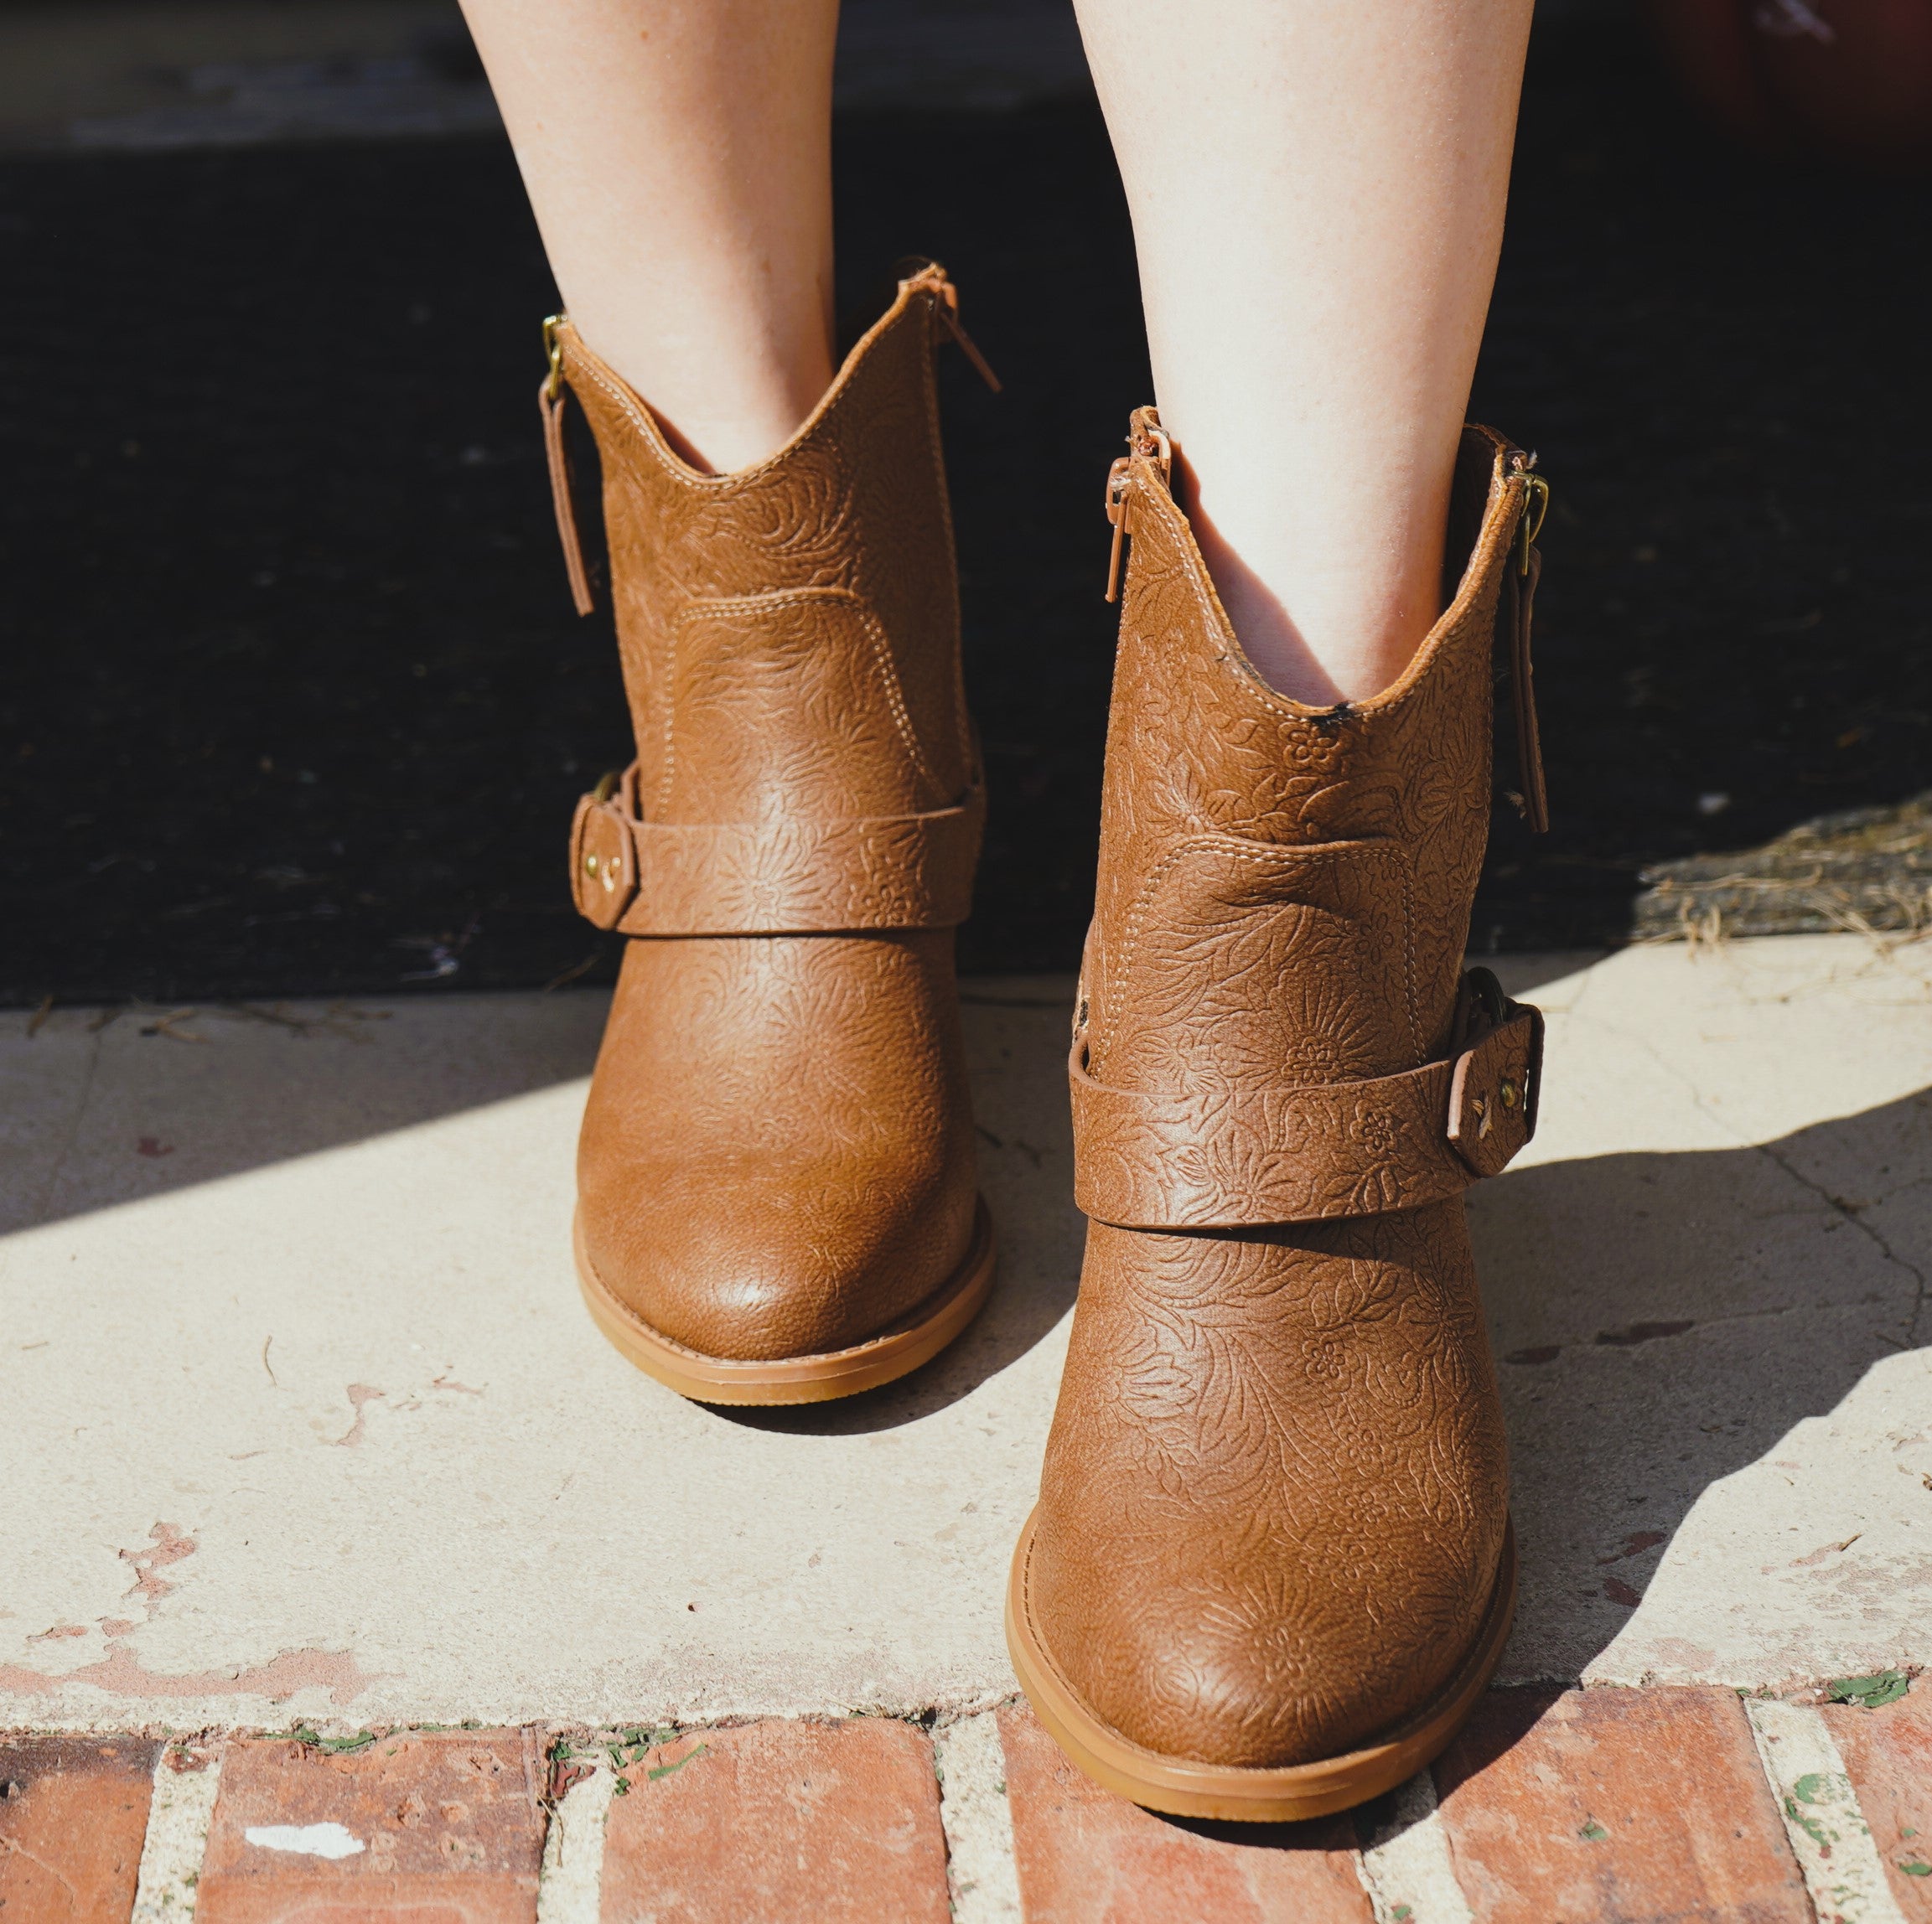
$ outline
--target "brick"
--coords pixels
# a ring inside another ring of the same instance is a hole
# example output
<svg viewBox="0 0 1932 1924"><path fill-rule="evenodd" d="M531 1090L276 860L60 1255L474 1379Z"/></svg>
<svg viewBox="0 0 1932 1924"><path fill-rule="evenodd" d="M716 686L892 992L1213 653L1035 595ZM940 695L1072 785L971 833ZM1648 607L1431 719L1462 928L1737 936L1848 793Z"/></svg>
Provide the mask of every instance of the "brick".
<svg viewBox="0 0 1932 1924"><path fill-rule="evenodd" d="M1932 1874L1907 1871L1906 1865L1932 1865L1932 1678L1921 1678L1908 1696L1874 1711L1850 1705L1826 1705L1821 1713L1846 1766L1897 1901L1909 1924L1932 1924Z"/></svg>
<svg viewBox="0 0 1932 1924"><path fill-rule="evenodd" d="M691 1733L649 1751L624 1773L630 1789L612 1798L606 1836L601 1913L603 1924L875 1924L878 1919L945 1924L950 1915L945 1849L930 1739L911 1726L878 1718L832 1722L769 1720L739 1728Z"/></svg>
<svg viewBox="0 0 1932 1924"><path fill-rule="evenodd" d="M395 1734L355 1753L333 1754L287 1739L238 1740L228 1745L199 1888L195 1924L531 1924L543 1839L540 1745L530 1731ZM262 1832L298 1832L328 1824L362 1848L334 1857L276 1847Z"/></svg>
<svg viewBox="0 0 1932 1924"><path fill-rule="evenodd" d="M1812 1911L1739 1699L1727 1689L1672 1688L1492 1691L1437 1767L1442 1813L1458 1880L1481 1924L1549 1924L1555 1919L1589 1919L1593 1923L1811 1924Z"/></svg>
<svg viewBox="0 0 1932 1924"><path fill-rule="evenodd" d="M0 1924L125 1924L134 1901L158 1745L129 1738L0 1738Z"/></svg>
<svg viewBox="0 0 1932 1924"><path fill-rule="evenodd" d="M1023 1908L1029 1924L1166 1924L1185 1919L1214 1920L1215 1924L1371 1924L1372 1911L1360 1877L1352 1828L1346 1817L1297 1824L1211 1823L1160 1817L1101 1789L1070 1763L1024 1704L999 1712Z"/></svg>

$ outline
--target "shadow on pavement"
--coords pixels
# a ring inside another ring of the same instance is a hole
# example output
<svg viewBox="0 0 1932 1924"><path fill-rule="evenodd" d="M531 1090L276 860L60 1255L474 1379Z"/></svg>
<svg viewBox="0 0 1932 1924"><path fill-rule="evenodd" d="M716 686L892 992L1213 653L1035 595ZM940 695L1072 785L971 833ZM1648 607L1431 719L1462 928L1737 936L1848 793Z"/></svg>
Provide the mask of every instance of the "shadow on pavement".
<svg viewBox="0 0 1932 1924"><path fill-rule="evenodd" d="M1645 1596L1662 1561L1717 1526L1700 1526L1679 1546L1687 1517L1713 1486L1756 1463L1805 1455L1790 1443L1795 1425L1819 1417L1854 1437L1874 1416L1846 1406L1873 1365L1932 1340L1925 1296L1932 1265L1932 1090L1815 1125L1759 1147L1593 1157L1512 1171L1473 1200L1472 1228L1510 1426L1515 1502L1524 1563L1517 1629L1503 1668L1512 1680L1572 1681L1627 1627L1645 1628ZM1772 1496L1780 1529L1834 1503L1812 1466L1795 1461ZM1707 1641L1676 1601L1654 1634ZM1922 1403L1914 1419L1893 1402L1890 1421L1932 1423L1932 1405ZM1738 1528L1742 1498L1725 1505L1727 1530ZM1756 1566L1734 1574L1748 1588L1759 1581ZM1822 1525L1791 1546L1809 1554Z"/></svg>

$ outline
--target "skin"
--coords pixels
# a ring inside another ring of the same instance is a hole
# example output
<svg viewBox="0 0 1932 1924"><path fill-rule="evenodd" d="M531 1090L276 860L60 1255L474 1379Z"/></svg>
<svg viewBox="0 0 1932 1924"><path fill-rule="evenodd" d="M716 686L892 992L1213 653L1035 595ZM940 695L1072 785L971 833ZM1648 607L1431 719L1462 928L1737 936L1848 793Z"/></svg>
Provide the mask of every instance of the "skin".
<svg viewBox="0 0 1932 1924"><path fill-rule="evenodd" d="M1182 495L1220 596L1250 659L1279 692L1318 706L1369 697L1396 680L1438 614L1449 483L1499 251L1531 0L1079 0L1080 21L1133 216L1158 404L1177 447ZM831 380L831 79L837 0L465 0L465 10L510 130L560 287L584 338L648 400L697 464L727 473L769 456L789 439Z"/></svg>
<svg viewBox="0 0 1932 1924"><path fill-rule="evenodd" d="M699 466L728 473L758 461L785 444L833 379L831 90L837 0L466 0L465 14L503 114L564 302L588 344L644 396Z"/></svg>

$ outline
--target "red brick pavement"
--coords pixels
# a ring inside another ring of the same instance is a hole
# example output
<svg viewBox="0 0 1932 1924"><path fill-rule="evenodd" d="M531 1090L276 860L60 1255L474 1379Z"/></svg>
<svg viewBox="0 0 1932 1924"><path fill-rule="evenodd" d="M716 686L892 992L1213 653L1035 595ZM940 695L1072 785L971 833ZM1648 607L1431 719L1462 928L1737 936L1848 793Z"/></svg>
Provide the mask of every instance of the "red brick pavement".
<svg viewBox="0 0 1932 1924"><path fill-rule="evenodd" d="M1070 1763L1028 1709L1019 1704L999 1712L1022 1901L1027 1919L1039 1924L1171 1924L1187 1918L1225 1924L1372 1924L1373 1913L1359 1871L1352 1825L1344 1818L1297 1825L1212 1824L1161 1818L1101 1790Z"/></svg>
<svg viewBox="0 0 1932 1924"><path fill-rule="evenodd" d="M227 1746L198 1893L195 1924L526 1924L533 1918L544 1832L541 1751L534 1732L481 1732L397 1734L345 1755L287 1740L236 1740ZM339 1825L345 1854L331 1858L282 1849L311 1826Z"/></svg>
<svg viewBox="0 0 1932 1924"><path fill-rule="evenodd" d="M122 1924L132 1911L148 1813L157 1744L133 1738L76 1737L0 1740L0 1924Z"/></svg>
<svg viewBox="0 0 1932 1924"><path fill-rule="evenodd" d="M1726 1689L1492 1691L1437 1767L1441 1808L1457 1877L1480 1924L1551 1924L1556 1920L1609 1923L1811 1924L1813 1911L1737 1694Z"/></svg>
<svg viewBox="0 0 1932 1924"><path fill-rule="evenodd" d="M930 1741L922 1730L893 1721L868 1719L819 1722L773 1720L734 1729L698 1732L651 1750L623 1772L630 1788L611 1802L603 1867L603 1915L608 1924L647 1917L652 1924L785 1924L808 1918L816 1924L864 1924L885 1918L909 1924L945 1924L950 1914L945 1841Z"/></svg>
<svg viewBox="0 0 1932 1924"><path fill-rule="evenodd" d="M1810 1906L1737 1694L1726 1689L1494 1691L1437 1768L1443 1844L1478 1924L1813 1923ZM603 1857L602 1924L945 1923L946 1849L931 1741L919 1727L882 1719L766 1721L623 1745ZM196 1893L200 1924L532 1924L550 1794L568 1787L546 1768L544 1732L397 1732L344 1751L289 1738L229 1740ZM1370 1923L1353 1820L1262 1828L1172 1822L1107 1796L1070 1766L1023 1704L998 1715L1019 1889L1031 1924ZM125 1924L132 1905L158 1746L129 1737L0 1737L0 1924ZM1908 1924L1932 1924L1932 1689L1877 1710L1835 1705L1821 1712L1845 1760Z"/></svg>

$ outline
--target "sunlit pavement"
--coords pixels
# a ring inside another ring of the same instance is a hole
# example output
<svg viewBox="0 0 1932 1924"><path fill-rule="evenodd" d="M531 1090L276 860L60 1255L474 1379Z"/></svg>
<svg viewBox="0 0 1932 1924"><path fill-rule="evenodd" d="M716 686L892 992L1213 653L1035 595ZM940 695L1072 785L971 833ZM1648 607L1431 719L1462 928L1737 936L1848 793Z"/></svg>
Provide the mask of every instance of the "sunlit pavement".
<svg viewBox="0 0 1932 1924"><path fill-rule="evenodd" d="M1479 1725L1399 1806L1257 1847L1168 1824L1086 1790L1019 1709L999 1630L1004 1563L1034 1489L1080 1265L1064 1079L1064 979L979 978L966 990L983 1178L1003 1239L995 1298L956 1348L902 1385L821 1410L735 1415L681 1402L610 1351L580 1308L567 1248L575 1126L603 1006L588 993L0 1017L6 1178L0 1384L13 1431L0 1600L0 1717L23 1731L116 1734L17 1753L0 1834L26 1839L38 1808L120 1786L125 1915L147 1838L149 1896L206 1865L206 1916L270 1916L277 1879L432 1879L469 1863L485 1916L527 1915L541 1889L546 1918L594 1915L598 1890L686 1851L687 1906L636 1915L872 1916L867 1872L838 1900L719 1885L762 1873L745 1813L763 1797L809 1859L816 1826L857 1827L924 1897L968 1915L1008 1916L1015 1876L1037 1916L1162 1916L1163 1879L1233 1880L1251 1915L1335 1915L1637 1916L1626 1883L1676 1829L1698 1864L1750 1847L1767 1916L1795 1916L1856 1858L1869 1890L1843 1916L1930 1916L1911 1800L1932 1806L1932 1724L1904 1682L1932 1637L1932 947L1841 936L1505 961L1506 985L1550 1014L1538 1139L1471 1207L1511 1435L1523 1583L1515 1639ZM457 1796L424 1863L370 1845L404 1777L480 1771L496 1803ZM334 1822L370 1848L327 1857L244 1834ZM1699 1786L1759 1813L1719 1850L1698 1815ZM1894 1703L1817 1709L1836 1680L1892 1673ZM157 1751L168 1731L204 1733L194 1756ZM23 1841L0 1880L52 1859ZM1746 1916L1714 1885L1699 1916ZM297 1731L263 1746L225 1734Z"/></svg>

